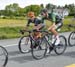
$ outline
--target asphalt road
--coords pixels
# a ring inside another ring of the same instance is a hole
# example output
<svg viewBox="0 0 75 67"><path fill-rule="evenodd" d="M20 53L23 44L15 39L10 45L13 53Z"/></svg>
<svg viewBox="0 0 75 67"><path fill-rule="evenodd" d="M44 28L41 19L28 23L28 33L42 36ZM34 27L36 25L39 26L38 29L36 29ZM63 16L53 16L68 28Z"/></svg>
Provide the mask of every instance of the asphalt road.
<svg viewBox="0 0 75 67"><path fill-rule="evenodd" d="M32 55L30 54L32 53L29 53L23 54L19 52L18 47L18 43L19 39L9 39L5 40L0 40L0 45L4 46L7 50L9 55L9 60L7 66L8 67L65 67L72 64L75 64L75 47L70 47L68 46L64 54L57 56L59 55L57 55L52 51L50 56L48 56L40 60L37 60L33 59ZM67 39L69 37L67 36L71 33L68 32L66 33L61 33L66 36Z"/></svg>

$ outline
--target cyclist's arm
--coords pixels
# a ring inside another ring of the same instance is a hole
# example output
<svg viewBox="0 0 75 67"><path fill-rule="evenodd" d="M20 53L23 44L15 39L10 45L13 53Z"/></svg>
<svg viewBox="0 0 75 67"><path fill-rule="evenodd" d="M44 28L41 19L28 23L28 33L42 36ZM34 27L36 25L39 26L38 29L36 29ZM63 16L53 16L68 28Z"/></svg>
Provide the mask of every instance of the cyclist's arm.
<svg viewBox="0 0 75 67"><path fill-rule="evenodd" d="M52 21L51 19L52 25L47 29L49 30L55 26L56 17L53 13L52 16Z"/></svg>
<svg viewBox="0 0 75 67"><path fill-rule="evenodd" d="M51 16L46 20L52 21L50 22L55 23L56 19L56 15L53 13L51 15L50 13Z"/></svg>
<svg viewBox="0 0 75 67"><path fill-rule="evenodd" d="M28 21L25 27L25 31L30 25L31 21L29 18Z"/></svg>
<svg viewBox="0 0 75 67"><path fill-rule="evenodd" d="M51 20L52 24L51 26L55 26L56 18L55 14L53 12L52 15L52 22Z"/></svg>
<svg viewBox="0 0 75 67"><path fill-rule="evenodd" d="M38 25L39 21L37 18L34 25L34 29L38 29L36 30L40 29L38 27L39 23Z"/></svg>
<svg viewBox="0 0 75 67"><path fill-rule="evenodd" d="M56 19L55 13L54 15L52 12L52 22L55 23Z"/></svg>
<svg viewBox="0 0 75 67"><path fill-rule="evenodd" d="M26 26L29 26L31 22L31 20L29 18Z"/></svg>

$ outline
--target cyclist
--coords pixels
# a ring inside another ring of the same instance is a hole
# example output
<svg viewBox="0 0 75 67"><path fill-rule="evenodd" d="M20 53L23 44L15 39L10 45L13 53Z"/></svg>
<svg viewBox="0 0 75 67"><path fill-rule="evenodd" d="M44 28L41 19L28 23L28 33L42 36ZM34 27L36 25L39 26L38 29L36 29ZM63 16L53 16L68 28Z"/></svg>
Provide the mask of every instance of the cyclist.
<svg viewBox="0 0 75 67"><path fill-rule="evenodd" d="M28 20L28 24L27 22L26 28L26 30L28 26L29 28L30 23L33 23L34 25L34 29L37 30L42 30L40 29L44 28L45 25L42 19L38 17L35 17L34 11L33 13L32 11L27 13L29 14L27 15L29 19ZM36 40L41 34L40 33L40 32L34 32Z"/></svg>
<svg viewBox="0 0 75 67"><path fill-rule="evenodd" d="M59 35L56 29L61 28L63 24L62 19L59 15L56 15L53 11L52 9L51 14L50 12L49 14L47 9L42 9L41 12L42 19L45 20L45 19L51 21L52 23L52 25L48 28L49 32L50 30L54 35L52 39L52 45L54 42L56 38L55 46L56 44L57 46L60 42Z"/></svg>
<svg viewBox="0 0 75 67"><path fill-rule="evenodd" d="M33 23L34 25L34 29L32 30L38 30L36 31L43 29L45 26L45 24L43 20L41 20L43 19L38 16L39 17L35 17L35 16L34 12L30 11L30 13L29 11L27 15L28 17L28 21L26 25L25 30L30 26L30 23ZM40 32L36 32L35 34L35 32L33 33L39 37ZM24 30L20 32L22 33L23 34L24 34Z"/></svg>
<svg viewBox="0 0 75 67"><path fill-rule="evenodd" d="M34 30L40 30L44 28L45 26L44 21L43 23L43 19L42 21L41 18L35 16L34 12L30 11L30 13L29 11L27 15L28 17L28 21L25 28L26 30L30 25L30 23L33 23L34 25ZM39 38L40 36L41 38L41 33L39 32L34 32L33 37L35 40ZM36 42L34 47L35 49L38 44ZM25 51L28 52L28 51L29 50ZM27 40L28 42L28 37Z"/></svg>

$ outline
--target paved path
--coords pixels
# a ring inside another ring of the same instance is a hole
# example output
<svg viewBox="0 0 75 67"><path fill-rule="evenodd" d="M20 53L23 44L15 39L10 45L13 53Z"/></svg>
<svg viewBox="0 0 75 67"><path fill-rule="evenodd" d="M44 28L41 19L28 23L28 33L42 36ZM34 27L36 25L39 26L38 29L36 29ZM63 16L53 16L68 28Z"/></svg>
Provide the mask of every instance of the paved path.
<svg viewBox="0 0 75 67"><path fill-rule="evenodd" d="M7 50L9 54L9 60L7 66L8 67L64 67L68 65L75 64L75 47L70 47L68 46L64 54L57 56L59 55L56 55L53 51L50 56L47 56L47 57L40 60L36 60L32 58L31 53L23 54L19 52L18 48L17 44L18 46L18 43L19 39L8 39L6 40L0 40L0 45L3 45ZM68 32L66 33L61 33L66 36L67 39L69 37L67 36L71 33Z"/></svg>

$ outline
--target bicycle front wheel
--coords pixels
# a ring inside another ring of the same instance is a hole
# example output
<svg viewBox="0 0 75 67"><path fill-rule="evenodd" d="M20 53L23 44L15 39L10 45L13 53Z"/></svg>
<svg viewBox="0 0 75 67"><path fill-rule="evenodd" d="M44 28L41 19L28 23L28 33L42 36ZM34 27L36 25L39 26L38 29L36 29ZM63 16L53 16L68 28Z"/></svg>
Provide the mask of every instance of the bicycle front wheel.
<svg viewBox="0 0 75 67"><path fill-rule="evenodd" d="M18 47L20 52L23 53L27 53L29 51L30 47L30 40L28 36L23 36L22 38L21 36Z"/></svg>
<svg viewBox="0 0 75 67"><path fill-rule="evenodd" d="M5 67L8 61L8 53L6 49L4 47L0 46L0 67Z"/></svg>
<svg viewBox="0 0 75 67"><path fill-rule="evenodd" d="M57 55L59 55L63 54L66 49L67 45L67 41L65 37L61 35L60 37L59 35L60 40L60 44L54 46L54 50Z"/></svg>
<svg viewBox="0 0 75 67"><path fill-rule="evenodd" d="M75 32L71 32L69 36L68 41L69 46L75 46Z"/></svg>
<svg viewBox="0 0 75 67"><path fill-rule="evenodd" d="M47 44L44 38L40 38L36 44L33 40L32 45L32 49L31 47L32 50L31 51L33 58L38 60L44 58L44 57L46 54L47 48ZM33 42L34 42L34 43L33 44ZM34 46L35 46L35 47L34 48Z"/></svg>

